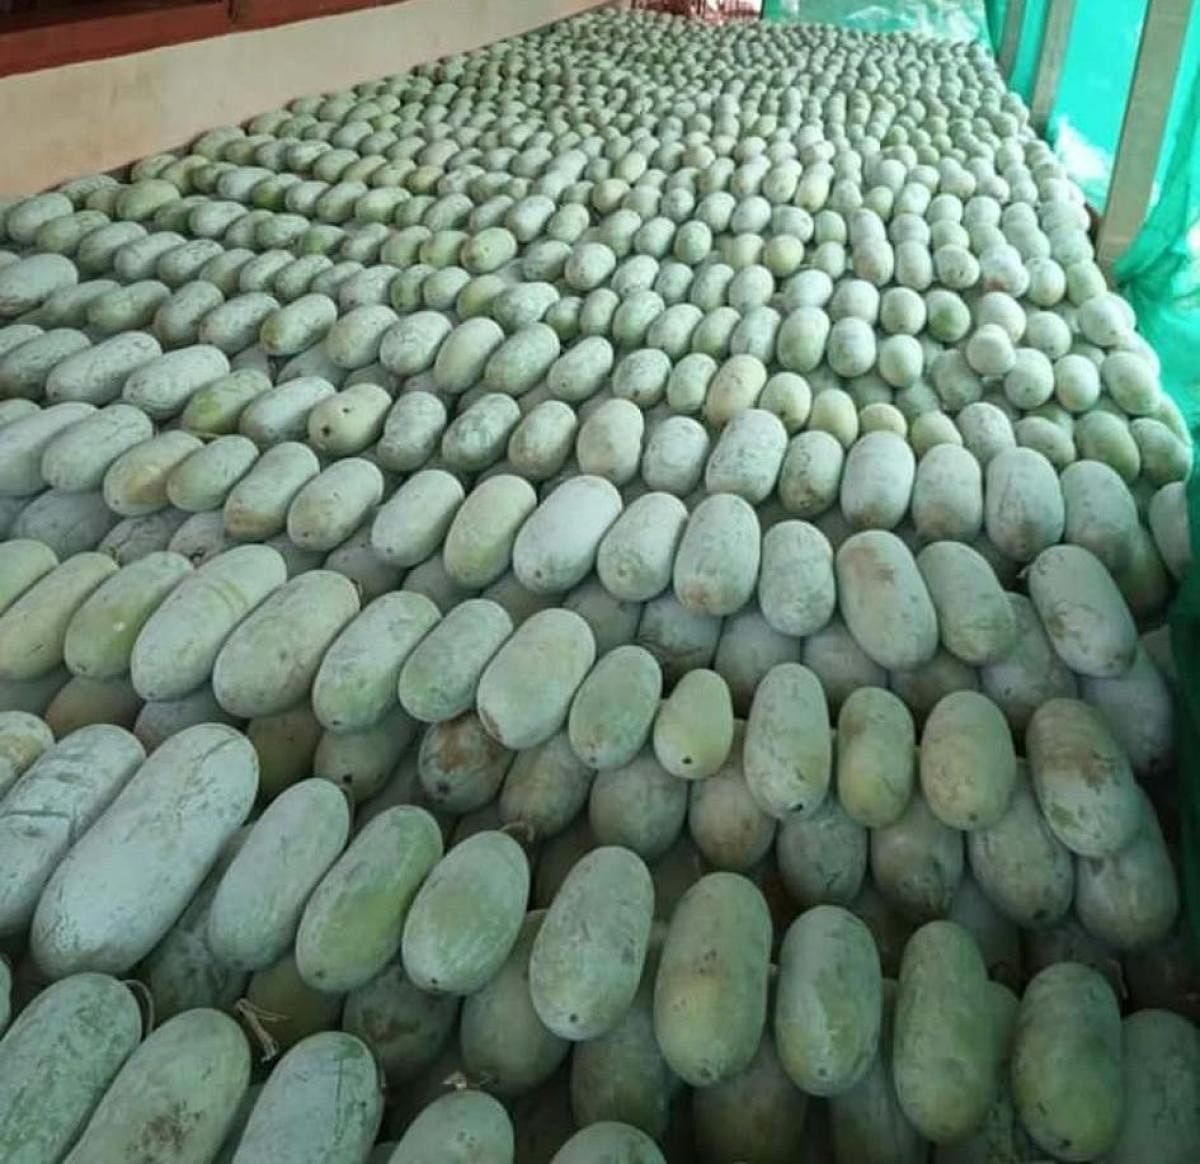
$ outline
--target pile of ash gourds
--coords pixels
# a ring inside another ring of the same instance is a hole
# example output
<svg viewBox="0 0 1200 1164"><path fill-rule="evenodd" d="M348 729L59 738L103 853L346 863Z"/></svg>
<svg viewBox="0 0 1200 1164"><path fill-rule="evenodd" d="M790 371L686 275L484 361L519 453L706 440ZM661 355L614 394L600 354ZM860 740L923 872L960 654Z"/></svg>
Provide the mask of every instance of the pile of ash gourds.
<svg viewBox="0 0 1200 1164"><path fill-rule="evenodd" d="M1179 915L1167 605L1190 560L1184 486L1193 450L1151 350L1094 262L1084 202L981 46L806 26L706 26L607 10L207 133L184 150L0 207L0 851L0 1159L21 1164L543 1164L1009 1164L1052 1160L1192 1164L1200 1158L1200 1059L1194 971Z"/></svg>

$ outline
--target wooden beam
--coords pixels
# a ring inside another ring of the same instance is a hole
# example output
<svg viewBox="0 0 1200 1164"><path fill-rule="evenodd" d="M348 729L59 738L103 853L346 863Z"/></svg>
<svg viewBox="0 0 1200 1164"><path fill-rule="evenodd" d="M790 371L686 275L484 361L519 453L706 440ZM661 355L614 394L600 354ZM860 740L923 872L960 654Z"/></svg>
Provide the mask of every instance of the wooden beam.
<svg viewBox="0 0 1200 1164"><path fill-rule="evenodd" d="M1075 0L1050 0L1030 105L1031 123L1036 133L1044 136L1057 95L1069 40L1075 8Z"/></svg>
<svg viewBox="0 0 1200 1164"><path fill-rule="evenodd" d="M999 67L1006 80L1011 78L1020 44L1022 28L1025 14L1025 0L1009 0L1006 11L998 60Z"/></svg>
<svg viewBox="0 0 1200 1164"><path fill-rule="evenodd" d="M52 15L33 11L6 18L0 26L0 78L88 60L98 60L213 36L229 31L228 0L183 0L179 3L155 8L119 2L62 10Z"/></svg>
<svg viewBox="0 0 1200 1164"><path fill-rule="evenodd" d="M1193 7L1193 0L1149 0L1109 187L1107 205L1097 240L1097 259L1108 276L1116 260L1127 249L1143 223L1149 205L1160 156L1163 137L1174 95L1179 65Z"/></svg>

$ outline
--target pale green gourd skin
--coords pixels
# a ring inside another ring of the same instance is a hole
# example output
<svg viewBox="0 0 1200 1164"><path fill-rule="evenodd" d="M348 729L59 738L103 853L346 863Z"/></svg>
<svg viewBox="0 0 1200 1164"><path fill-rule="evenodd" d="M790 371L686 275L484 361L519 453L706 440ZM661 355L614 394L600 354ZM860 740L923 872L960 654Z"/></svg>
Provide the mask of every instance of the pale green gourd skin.
<svg viewBox="0 0 1200 1164"><path fill-rule="evenodd" d="M1064 1160L1086 1160L1102 1156L1117 1142L1123 1107L1121 1079L1121 1020L1115 996L1106 981L1095 970L1075 962L1061 962L1042 971L1027 986L1018 1011L1012 1058L1013 1099L1023 1125L1041 1148Z"/></svg>
<svg viewBox="0 0 1200 1164"><path fill-rule="evenodd" d="M326 1031L298 1042L279 1062L268 1079L252 1111L232 1162L246 1164L278 1152L297 1164L315 1164L328 1159L360 1159L365 1157L376 1137L382 1117L382 1096L379 1089L378 1069L366 1045L347 1033Z"/></svg>
<svg viewBox="0 0 1200 1164"><path fill-rule="evenodd" d="M808 1094L829 1095L849 1090L863 1077L878 1053L882 1004L882 978L873 936L861 921L840 907L823 905L805 912L790 928L781 947L774 1022L775 1044L784 1072Z"/></svg>
<svg viewBox="0 0 1200 1164"><path fill-rule="evenodd" d="M266 546L242 546L226 550L196 571L177 587L149 618L134 643L130 661L133 683L145 700L182 698L208 680L223 644L241 620L286 580L286 567L280 553Z"/></svg>
<svg viewBox="0 0 1200 1164"><path fill-rule="evenodd" d="M91 342L83 332L73 328L63 327L48 330L0 356L0 389L9 397L40 399L44 396L48 375L60 362L90 348Z"/></svg>
<svg viewBox="0 0 1200 1164"><path fill-rule="evenodd" d="M225 531L236 541L263 541L284 530L291 502L304 485L320 473L320 464L314 452L306 446L294 441L287 441L266 449L243 478L229 491L222 510Z"/></svg>
<svg viewBox="0 0 1200 1164"><path fill-rule="evenodd" d="M602 1035L613 1028L632 1002L640 981L648 944L653 911L653 885L648 871L639 856L619 847L601 847L575 865L560 888L533 943L529 968L529 985L534 1008L544 1024L561 1037L577 1041Z"/></svg>
<svg viewBox="0 0 1200 1164"><path fill-rule="evenodd" d="M73 556L44 574L11 603L0 617L0 680L17 681L36 679L46 675L62 664L65 637L72 617L88 597L117 570L116 563L105 554L85 552Z"/></svg>
<svg viewBox="0 0 1200 1164"><path fill-rule="evenodd" d="M801 664L784 662L772 667L761 680L755 692L746 725L743 759L746 779L752 793L764 810L779 819L793 812L806 816L818 810L826 795L832 775L832 755L830 725L824 692L815 674Z"/></svg>
<svg viewBox="0 0 1200 1164"><path fill-rule="evenodd" d="M430 815L415 807L397 806L371 821L318 883L304 910L296 939L296 957L298 972L312 987L332 993L347 993L367 985L399 948L404 919L421 882L442 854L441 834Z"/></svg>
<svg viewBox="0 0 1200 1164"><path fill-rule="evenodd" d="M70 976L48 987L15 1020L0 1045L0 1139L6 1159L31 1163L61 1157L75 1140L121 1066L136 1047L143 1031L141 1017L134 995L113 977L91 972Z"/></svg>
<svg viewBox="0 0 1200 1164"><path fill-rule="evenodd" d="M637 1128L613 1120L590 1125L572 1136L553 1157L551 1164L586 1164L590 1161L624 1160L631 1164L665 1164L665 1157L651 1138Z"/></svg>
<svg viewBox="0 0 1200 1164"><path fill-rule="evenodd" d="M312 779L298 782L275 799L253 826L218 886L210 906L206 935L211 951L221 964L247 972L267 967L293 947L296 930L308 896L344 848L349 835L350 819L346 801L338 789L324 780Z"/></svg>
<svg viewBox="0 0 1200 1164"><path fill-rule="evenodd" d="M616 648L599 659L579 688L571 707L568 727L571 746L580 760L595 770L610 770L619 768L632 761L648 738L657 709L663 683L660 667L652 655L642 647L630 644Z"/></svg>
<svg viewBox="0 0 1200 1164"><path fill-rule="evenodd" d="M123 403L114 403L100 409L58 436L46 446L41 459L41 471L44 481L54 489L69 492L82 492L99 488L109 466L121 455L153 435L153 425L141 410Z"/></svg>
<svg viewBox="0 0 1200 1164"><path fill-rule="evenodd" d="M420 1113L396 1145L389 1159L389 1164L418 1164L426 1160L437 1159L450 1164L508 1164L513 1158L513 1130L508 1114L499 1102L483 1091L453 1092L433 1102Z"/></svg>
<svg viewBox="0 0 1200 1164"><path fill-rule="evenodd" d="M31 950L44 972L59 978L83 966L105 966L122 973L149 952L183 910L228 839L248 815L257 789L257 762L251 745L232 728L208 723L191 728L168 740L132 777L115 800L53 873L38 903L31 931Z"/></svg>
<svg viewBox="0 0 1200 1164"><path fill-rule="evenodd" d="M527 859L517 843L501 832L484 832L460 843L435 867L419 891L406 919L402 943L404 968L417 986L436 993L470 994L485 984L498 970L517 939L529 893L530 873Z"/></svg>
<svg viewBox="0 0 1200 1164"><path fill-rule="evenodd" d="M165 1138L178 1160L200 1162L210 1159L224 1138L250 1080L250 1046L234 1019L215 1010L194 1009L175 1016L153 1032L134 1052L117 1075L67 1159L77 1164L93 1159L128 1158L160 1150ZM204 1083L197 1087L197 1075Z"/></svg>
<svg viewBox="0 0 1200 1164"><path fill-rule="evenodd" d="M607 13L282 107L104 176L0 204L0 540L0 718L0 1055L0 1159L88 1164L172 1154L182 1161L396 1164L792 1164L828 1145L837 1164L1017 1164L1037 1157L1196 1164L1200 1044L1189 1021L1166 1010L1182 976L1179 874L1144 793L1178 762L1163 621L1190 566L1188 428L1131 308L1105 285L1077 190L979 47L805 29L703 28ZM98 970L142 979L156 1016L143 1033L133 995Z"/></svg>
<svg viewBox="0 0 1200 1164"><path fill-rule="evenodd" d="M835 562L839 607L847 625L858 644L874 662L891 670L908 670L928 662L937 651L938 625L934 606L910 551L900 539L886 530L867 530L852 535L838 549Z"/></svg>
<svg viewBox="0 0 1200 1164"><path fill-rule="evenodd" d="M765 904L751 883L735 873L712 873L702 878L682 897L669 923L654 990L654 1034L671 1069L692 1086L705 1086L732 1078L750 1064L757 1049L766 1019L771 925Z"/></svg>
<svg viewBox="0 0 1200 1164"><path fill-rule="evenodd" d="M385 487L382 473L376 465L362 457L348 457L331 463L316 476L303 484L288 506L286 529L291 542L302 549L329 552L345 541L382 500Z"/></svg>
<svg viewBox="0 0 1200 1164"><path fill-rule="evenodd" d="M934 921L919 929L907 945L901 967L895 1021L893 1068L900 1106L919 1132L938 1143L959 1139L978 1127L992 1100L998 1051L994 1020L988 1001L987 971L971 936L955 923Z"/></svg>
<svg viewBox="0 0 1200 1164"><path fill-rule="evenodd" d="M0 814L0 830L6 853L6 875L0 896L0 933L17 933L27 927L44 886L67 851L109 805L144 760L146 754L140 743L126 730L108 723L96 723L63 736L58 742L45 750L6 794Z"/></svg>
<svg viewBox="0 0 1200 1164"><path fill-rule="evenodd" d="M58 565L57 554L42 542L32 539L13 538L3 542L3 554L0 558L0 615L28 589Z"/></svg>
<svg viewBox="0 0 1200 1164"><path fill-rule="evenodd" d="M494 1094L508 1099L531 1092L549 1078L570 1053L572 1043L543 1024L531 996L532 965L531 958L547 916L544 910L527 913L517 940L503 966L483 989L470 997L463 1004L459 1034L460 1049L466 1071L488 1081L488 1089Z"/></svg>

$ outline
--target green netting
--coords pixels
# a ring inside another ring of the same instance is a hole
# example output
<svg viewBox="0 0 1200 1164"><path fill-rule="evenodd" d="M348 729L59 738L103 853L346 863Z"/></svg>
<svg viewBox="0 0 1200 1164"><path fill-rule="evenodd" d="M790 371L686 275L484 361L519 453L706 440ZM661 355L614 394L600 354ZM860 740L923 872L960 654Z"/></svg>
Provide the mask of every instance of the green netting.
<svg viewBox="0 0 1200 1164"><path fill-rule="evenodd" d="M896 0L876 4L868 0L764 0L763 18L769 21L786 22L829 23L871 32L908 32L959 40L987 39L987 17L983 0Z"/></svg>

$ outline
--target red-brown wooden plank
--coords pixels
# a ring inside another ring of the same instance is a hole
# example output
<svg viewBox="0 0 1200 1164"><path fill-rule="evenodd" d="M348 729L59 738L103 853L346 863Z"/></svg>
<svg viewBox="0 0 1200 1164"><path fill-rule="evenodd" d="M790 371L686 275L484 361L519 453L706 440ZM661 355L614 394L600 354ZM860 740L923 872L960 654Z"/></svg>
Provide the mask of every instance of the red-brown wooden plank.
<svg viewBox="0 0 1200 1164"><path fill-rule="evenodd" d="M227 0L196 0L166 7L148 7L140 5L119 2L71 8L54 13L29 12L0 19L0 77L84 61L116 56L227 33L231 28Z"/></svg>

